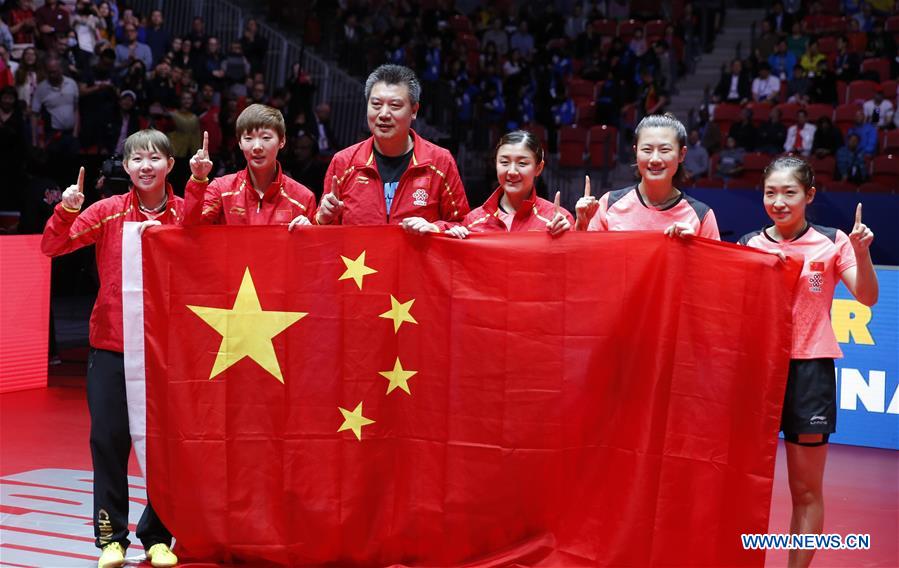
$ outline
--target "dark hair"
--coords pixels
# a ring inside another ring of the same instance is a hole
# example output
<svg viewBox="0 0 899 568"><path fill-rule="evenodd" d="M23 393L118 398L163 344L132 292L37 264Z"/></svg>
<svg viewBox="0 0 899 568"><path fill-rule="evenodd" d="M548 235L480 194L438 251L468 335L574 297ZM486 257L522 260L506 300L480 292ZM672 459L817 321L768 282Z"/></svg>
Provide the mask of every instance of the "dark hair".
<svg viewBox="0 0 899 568"><path fill-rule="evenodd" d="M786 170L791 171L796 180L803 188L806 193L814 186L814 171L810 164L803 159L793 156L783 156L775 159L765 168L762 178L762 184L764 185L770 175L778 171Z"/></svg>
<svg viewBox="0 0 899 568"><path fill-rule="evenodd" d="M421 85L414 71L407 67L399 65L389 64L384 64L375 69L368 77L365 83L364 94L367 102L369 98L373 87L376 83L382 82L388 85L406 85L409 93L410 102L413 106L419 102L421 94Z"/></svg>
<svg viewBox="0 0 899 568"><path fill-rule="evenodd" d="M669 112L664 114L659 114L647 115L639 122L634 132L635 145L639 139L640 132L646 128L669 128L675 131L678 142L679 148L685 147L687 143L687 133L684 125Z"/></svg>
<svg viewBox="0 0 899 568"><path fill-rule="evenodd" d="M494 150L494 161L500 147L507 144L515 145L516 144L524 144L535 156L537 165L542 163L544 158L542 145L533 133L525 130L516 130L507 133L501 137Z"/></svg>

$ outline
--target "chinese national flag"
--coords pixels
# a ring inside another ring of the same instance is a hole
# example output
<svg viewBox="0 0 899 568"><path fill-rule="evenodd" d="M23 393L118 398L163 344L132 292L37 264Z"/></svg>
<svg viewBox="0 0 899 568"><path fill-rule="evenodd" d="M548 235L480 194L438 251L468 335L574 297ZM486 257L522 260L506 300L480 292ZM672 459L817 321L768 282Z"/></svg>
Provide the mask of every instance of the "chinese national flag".
<svg viewBox="0 0 899 568"><path fill-rule="evenodd" d="M126 339L133 435L141 442L145 403L146 471L153 506L176 538L182 559L292 565L762 565L764 551L743 551L739 534L767 532L778 426L791 340L791 294L801 266L758 251L699 239L673 239L650 233L571 233L554 240L543 233L476 236L463 241L439 236L412 236L395 227L315 228L288 233L283 227L159 228L145 233L142 249L125 248Z"/></svg>

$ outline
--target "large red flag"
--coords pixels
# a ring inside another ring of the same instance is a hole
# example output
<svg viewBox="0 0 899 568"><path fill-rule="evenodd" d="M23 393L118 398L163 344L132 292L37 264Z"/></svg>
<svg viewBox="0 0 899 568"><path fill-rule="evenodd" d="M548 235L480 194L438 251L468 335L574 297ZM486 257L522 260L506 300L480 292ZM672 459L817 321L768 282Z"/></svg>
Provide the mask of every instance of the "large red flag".
<svg viewBox="0 0 899 568"><path fill-rule="evenodd" d="M466 240L408 235L398 228L318 228L289 233L281 227L161 228L143 236L143 312L126 298L129 327L143 318L146 354L138 356L146 371L146 474L154 507L177 539L181 557L279 564L436 565L762 565L765 552L742 550L740 533L766 533L781 403L789 358L791 292L799 267L768 254L701 239L671 239L658 234L624 233L487 235Z"/></svg>

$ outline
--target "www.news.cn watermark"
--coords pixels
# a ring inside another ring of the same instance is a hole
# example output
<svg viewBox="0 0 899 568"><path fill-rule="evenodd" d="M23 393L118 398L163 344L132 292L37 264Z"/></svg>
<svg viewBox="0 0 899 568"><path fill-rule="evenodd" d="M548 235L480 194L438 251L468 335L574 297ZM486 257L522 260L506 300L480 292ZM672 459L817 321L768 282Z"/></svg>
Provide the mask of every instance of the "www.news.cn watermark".
<svg viewBox="0 0 899 568"><path fill-rule="evenodd" d="M741 534L743 549L790 550L866 550L870 549L870 534L850 534L846 535L832 534Z"/></svg>

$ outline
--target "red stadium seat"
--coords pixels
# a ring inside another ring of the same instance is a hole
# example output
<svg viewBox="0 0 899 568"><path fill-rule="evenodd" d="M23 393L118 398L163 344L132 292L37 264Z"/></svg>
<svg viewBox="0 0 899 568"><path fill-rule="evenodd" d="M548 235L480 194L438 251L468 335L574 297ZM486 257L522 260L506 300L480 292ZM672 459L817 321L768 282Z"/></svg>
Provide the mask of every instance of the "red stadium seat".
<svg viewBox="0 0 899 568"><path fill-rule="evenodd" d="M888 18L885 23L885 31L889 33L899 33L899 15L893 15Z"/></svg>
<svg viewBox="0 0 899 568"><path fill-rule="evenodd" d="M719 127L722 133L728 132L732 124L741 120L741 108L738 104L728 103L720 103L715 106L712 119Z"/></svg>
<svg viewBox="0 0 899 568"><path fill-rule="evenodd" d="M872 160L871 165L871 175L869 181L878 184L884 185L888 187L894 187L899 179L899 155L888 154L875 156Z"/></svg>
<svg viewBox="0 0 899 568"><path fill-rule="evenodd" d="M740 177L746 187L755 187L760 184L764 170L773 158L767 154L759 152L752 152L745 154L743 164L743 173Z"/></svg>
<svg viewBox="0 0 899 568"><path fill-rule="evenodd" d="M807 161L812 167L815 174L815 178L819 184L827 184L833 180L836 173L836 159L832 156L828 156L823 158L812 157Z"/></svg>
<svg viewBox="0 0 899 568"><path fill-rule="evenodd" d="M593 24L594 31L604 37L615 36L617 35L617 30L618 26L617 21L608 19L603 19L594 21Z"/></svg>
<svg viewBox="0 0 899 568"><path fill-rule="evenodd" d="M568 91L570 96L574 99L576 103L583 103L581 102L591 103L595 101L595 92L596 86L594 82L578 78L573 78L568 81Z"/></svg>
<svg viewBox="0 0 899 568"><path fill-rule="evenodd" d="M752 103L748 105L751 109L753 113L752 122L757 126L759 126L765 122L767 122L772 108L771 105L763 103Z"/></svg>
<svg viewBox="0 0 899 568"><path fill-rule="evenodd" d="M645 34L647 37L663 37L665 33L665 29L669 22L662 20L652 20L654 21L647 22L645 26Z"/></svg>
<svg viewBox="0 0 899 568"><path fill-rule="evenodd" d="M819 51L823 54L828 55L832 54L836 52L836 38L833 36L828 35L819 37L818 41L818 45Z"/></svg>
<svg viewBox="0 0 899 568"><path fill-rule="evenodd" d="M798 111L802 108L798 103L782 103L775 107L780 111L781 117L781 122L786 126L790 126L796 123Z"/></svg>
<svg viewBox="0 0 899 568"><path fill-rule="evenodd" d="M473 33L471 22L467 16L459 14L456 14L450 20L450 26L452 30L458 34L465 33Z"/></svg>
<svg viewBox="0 0 899 568"><path fill-rule="evenodd" d="M844 136L845 136L849 129L854 125L856 112L861 109L861 105L857 104L844 104L836 107L834 111L834 123L836 127L840 129Z"/></svg>
<svg viewBox="0 0 899 568"><path fill-rule="evenodd" d="M834 108L832 105L824 104L809 104L806 109L808 120L809 122L816 123L818 119L825 116L833 121Z"/></svg>
<svg viewBox="0 0 899 568"><path fill-rule="evenodd" d="M582 127L589 128L596 123L596 110L595 105L592 101L587 103L581 103L577 104L576 115L576 125Z"/></svg>
<svg viewBox="0 0 899 568"><path fill-rule="evenodd" d="M587 150L588 129L576 126L567 126L560 129L559 138L559 149L560 153L559 166L568 168L584 166L584 155Z"/></svg>
<svg viewBox="0 0 899 568"><path fill-rule="evenodd" d="M589 143L590 165L595 168L610 167L614 166L617 162L618 136L618 130L614 126L604 125L595 125L590 128L589 139Z"/></svg>
<svg viewBox="0 0 899 568"><path fill-rule="evenodd" d="M881 152L884 154L899 154L899 130L890 130L885 133L883 142L881 146Z"/></svg>
<svg viewBox="0 0 899 568"><path fill-rule="evenodd" d="M882 85L884 96L891 101L896 99L897 96L899 96L899 82L891 79L883 81Z"/></svg>
<svg viewBox="0 0 899 568"><path fill-rule="evenodd" d="M848 87L846 98L847 102L863 102L872 98L879 85L877 82L865 80L857 80L851 82Z"/></svg>
<svg viewBox="0 0 899 568"><path fill-rule="evenodd" d="M821 13L829 15L837 15L841 14L841 7L840 0L819 0L819 4L821 8Z"/></svg>
<svg viewBox="0 0 899 568"><path fill-rule="evenodd" d="M868 58L863 61L861 65L861 72L864 73L869 71L873 71L877 73L881 82L887 81L890 77L890 61L885 58Z"/></svg>

